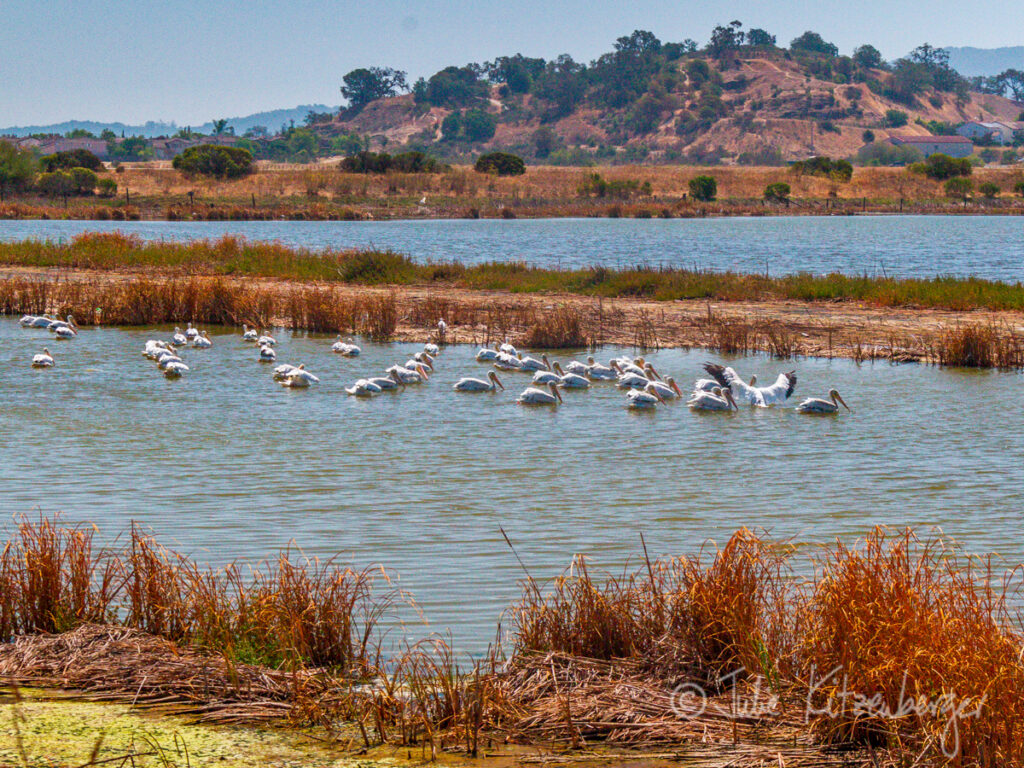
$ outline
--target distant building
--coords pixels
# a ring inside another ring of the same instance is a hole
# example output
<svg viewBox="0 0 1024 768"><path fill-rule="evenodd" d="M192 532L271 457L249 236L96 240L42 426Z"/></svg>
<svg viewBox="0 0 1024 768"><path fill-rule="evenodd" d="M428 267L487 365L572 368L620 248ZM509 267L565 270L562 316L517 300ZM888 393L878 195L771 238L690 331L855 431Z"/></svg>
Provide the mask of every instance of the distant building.
<svg viewBox="0 0 1024 768"><path fill-rule="evenodd" d="M992 141L1001 145L1007 145L1013 143L1015 131L1024 131L1024 122L1018 121L993 121L989 122L971 121L963 124L957 130L958 134L973 141Z"/></svg>
<svg viewBox="0 0 1024 768"><path fill-rule="evenodd" d="M101 160L109 159L107 144L106 140L98 139L80 138L72 139L56 137L44 139L26 139L18 144L23 148L30 148L42 155L48 155L53 153L83 149L87 150L95 155Z"/></svg>
<svg viewBox="0 0 1024 768"><path fill-rule="evenodd" d="M971 140L963 136L894 136L887 140L895 146L911 146L920 150L926 157L936 153L942 153L954 157L961 158L970 156L973 151L973 144Z"/></svg>

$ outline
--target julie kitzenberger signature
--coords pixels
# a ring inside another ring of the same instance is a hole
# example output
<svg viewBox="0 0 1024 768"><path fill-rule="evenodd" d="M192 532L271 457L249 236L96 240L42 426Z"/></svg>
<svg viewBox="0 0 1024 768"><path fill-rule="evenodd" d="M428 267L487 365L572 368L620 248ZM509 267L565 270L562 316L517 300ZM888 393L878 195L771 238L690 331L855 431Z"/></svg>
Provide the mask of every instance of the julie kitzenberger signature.
<svg viewBox="0 0 1024 768"><path fill-rule="evenodd" d="M824 715L833 719L849 716L893 720L914 716L921 718L945 718L945 725L941 733L939 745L944 756L950 758L958 757L960 749L959 721L979 717L987 700L987 694L978 698L968 697L961 698L951 691L934 696L920 695L907 695L908 674L904 673L899 696L895 706L891 706L880 693L869 696L849 690L847 676L843 674L841 686L830 691L823 707L814 706L814 700L823 686L832 684L843 671L841 667L837 667L819 679L816 668L812 668L806 701L805 722L812 716Z"/></svg>
<svg viewBox="0 0 1024 768"><path fill-rule="evenodd" d="M849 689L847 676L843 674L841 687L829 689L823 706L814 705L824 686L833 686L843 671L842 667L837 667L819 678L816 668L812 668L806 700L805 722L822 715L836 720L841 717L872 718L895 720L913 716L920 718L946 718L939 742L943 755L949 758L958 757L960 749L959 721L979 717L988 696L959 698L954 692L946 692L937 696L907 695L908 674L904 674L898 699L894 707L879 693L868 696ZM731 696L726 701L710 698L705 688L695 683L683 683L673 690L671 702L672 711L681 719L695 719L709 712L722 717L739 720L765 717L778 711L779 699L760 675L751 678L741 697L736 681L747 673L743 668L717 679L715 687L719 690L731 690Z"/></svg>

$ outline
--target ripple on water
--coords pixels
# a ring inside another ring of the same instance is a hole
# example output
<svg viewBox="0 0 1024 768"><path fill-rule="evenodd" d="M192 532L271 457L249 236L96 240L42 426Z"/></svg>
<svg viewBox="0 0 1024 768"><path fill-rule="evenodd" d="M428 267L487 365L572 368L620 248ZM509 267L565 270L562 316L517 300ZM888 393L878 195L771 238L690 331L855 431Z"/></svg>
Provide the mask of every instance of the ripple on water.
<svg viewBox="0 0 1024 768"><path fill-rule="evenodd" d="M168 330L85 329L75 341L61 346L56 369L33 372L27 363L49 335L0 319L0 440L9 450L0 466L4 514L63 511L68 519L94 521L108 535L135 521L151 527L163 541L212 564L271 555L292 541L308 555L334 556L358 566L381 563L401 574L400 585L414 593L434 629L451 628L460 647L478 650L493 638L495 620L517 593L522 572L498 530L502 525L534 576L549 578L581 552L597 567L613 570L640 556L641 531L653 556L694 552L707 537L721 541L740 526L764 527L777 536L813 542L855 538L874 524L939 526L977 551L996 551L1016 561L1024 560L1018 520L1024 493L1024 437L1018 408L1020 375L818 360L798 360L798 396L821 395L834 385L854 408L854 414L810 419L787 408L693 415L680 402L644 415L627 411L623 393L606 383L568 394L562 408L523 408L512 404L528 377L507 373L505 393L458 395L450 387L462 375L482 372L470 346L444 349L429 385L368 400L344 396L343 385L409 356L413 345L363 345L363 356L347 360L329 352L332 336L278 334L281 361L304 361L323 383L305 392L282 389L237 334L214 331L214 349L184 353L193 371L180 381L168 381L139 353L145 340ZM649 355L658 369L684 383L697 376L708 353L664 350ZM781 363L757 356L729 361L745 374L774 375Z"/></svg>

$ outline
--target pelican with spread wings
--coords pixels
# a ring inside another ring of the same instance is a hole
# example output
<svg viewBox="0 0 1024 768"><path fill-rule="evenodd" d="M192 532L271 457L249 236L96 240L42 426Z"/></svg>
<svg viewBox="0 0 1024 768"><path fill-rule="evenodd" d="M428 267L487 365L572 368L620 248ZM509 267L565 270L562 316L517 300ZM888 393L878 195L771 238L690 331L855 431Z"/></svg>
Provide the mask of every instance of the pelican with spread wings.
<svg viewBox="0 0 1024 768"><path fill-rule="evenodd" d="M760 387L747 384L732 368L706 362L703 367L706 372L722 386L730 389L736 401L750 404L761 407L767 407L784 403L793 394L797 381L795 371L780 374L774 383L769 386Z"/></svg>

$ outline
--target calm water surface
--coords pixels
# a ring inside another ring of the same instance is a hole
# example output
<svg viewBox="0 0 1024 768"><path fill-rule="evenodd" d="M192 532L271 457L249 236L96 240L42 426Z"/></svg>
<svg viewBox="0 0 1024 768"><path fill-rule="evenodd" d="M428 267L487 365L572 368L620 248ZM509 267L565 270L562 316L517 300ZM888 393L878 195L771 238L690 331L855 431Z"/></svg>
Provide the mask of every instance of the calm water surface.
<svg viewBox="0 0 1024 768"><path fill-rule="evenodd" d="M422 261L522 261L550 267L669 265L776 275L805 271L919 277L942 275L972 276L1013 281L1024 280L1024 216L845 216L841 217L729 218L699 220L573 219L535 220L430 220L378 222L164 222L0 221L0 240L69 238L83 231L124 231L152 240L189 240L233 234L256 240L277 240L294 247L325 248L371 247L393 249Z"/></svg>
<svg viewBox="0 0 1024 768"><path fill-rule="evenodd" d="M798 396L821 395L835 385L855 410L840 417L801 417L791 407L698 415L677 404L646 414L627 411L623 394L607 383L567 395L563 408L529 409L512 404L528 377L502 373L508 392L457 395L450 386L461 375L486 372L466 346L444 349L430 384L366 401L345 396L343 385L406 358L416 345L365 345L362 357L346 360L329 352L330 338L278 333L279 362L305 363L323 382L306 392L283 389L236 331L214 330L214 349L185 351L192 373L180 381L167 381L140 352L147 337L168 337L167 329L86 329L72 342L55 342L46 331L21 329L10 318L0 319L0 442L5 448L0 470L2 514L63 511L69 519L94 521L109 535L137 520L164 540L208 563L269 556L293 540L309 554L336 555L358 566L381 563L399 573L437 629L451 628L459 647L479 650L492 638L496 617L516 595L520 572L498 529L502 525L537 578L551 576L567 565L573 553L587 553L597 565L613 569L638 555L643 531L652 554L692 553L707 536L721 540L740 526L763 527L776 535L814 542L855 538L877 523L939 525L977 551L994 551L1024 561L1020 517L1024 488L1020 375L820 360L798 361ZM708 353L673 350L650 354L658 369L690 383ZM757 356L731 362L741 373L773 378L781 363ZM33 371L28 361L46 343L59 361L53 370Z"/></svg>

